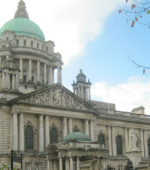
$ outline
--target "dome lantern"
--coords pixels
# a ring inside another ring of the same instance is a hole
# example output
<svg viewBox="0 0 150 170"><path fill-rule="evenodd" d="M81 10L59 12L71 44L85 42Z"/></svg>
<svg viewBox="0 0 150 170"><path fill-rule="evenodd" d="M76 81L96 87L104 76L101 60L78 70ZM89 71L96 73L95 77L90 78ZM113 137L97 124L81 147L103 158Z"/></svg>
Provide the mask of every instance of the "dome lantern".
<svg viewBox="0 0 150 170"><path fill-rule="evenodd" d="M25 18L29 19L28 12L27 14L25 3L23 0L20 0L18 4L18 8L15 14L14 18Z"/></svg>

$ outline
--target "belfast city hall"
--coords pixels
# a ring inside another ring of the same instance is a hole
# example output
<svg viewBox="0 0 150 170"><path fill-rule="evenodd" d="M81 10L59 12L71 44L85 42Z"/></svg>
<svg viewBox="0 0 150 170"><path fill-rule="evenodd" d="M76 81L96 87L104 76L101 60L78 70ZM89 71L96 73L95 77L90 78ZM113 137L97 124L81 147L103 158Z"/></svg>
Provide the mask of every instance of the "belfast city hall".
<svg viewBox="0 0 150 170"><path fill-rule="evenodd" d="M5 23L0 30L0 168L3 164L11 166L11 151L15 152L23 155L22 169L27 170L104 170L110 166L118 170L124 170L128 163L132 164L133 168L142 169L150 169L150 118L145 114L143 106L135 108L130 112L118 111L116 109L115 104L91 100L91 83L86 77L81 69L77 74L76 81L72 83L73 93L62 85L62 69L63 61L60 53L54 53L54 42L50 40L46 41L43 33L39 26L30 19L26 9L25 1L20 0L15 14L14 18ZM54 79L58 81L54 84ZM56 71L56 76L53 72Z"/></svg>

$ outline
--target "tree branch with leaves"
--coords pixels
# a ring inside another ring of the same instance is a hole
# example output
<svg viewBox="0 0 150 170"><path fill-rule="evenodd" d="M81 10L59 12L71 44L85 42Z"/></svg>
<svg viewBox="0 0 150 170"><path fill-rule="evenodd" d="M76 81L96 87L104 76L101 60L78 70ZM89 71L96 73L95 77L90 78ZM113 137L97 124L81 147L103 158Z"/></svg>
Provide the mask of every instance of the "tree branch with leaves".
<svg viewBox="0 0 150 170"><path fill-rule="evenodd" d="M144 21L143 16L145 15L149 15L150 13L150 2L144 2L146 3L139 1L135 0L131 0L131 6L130 4L131 9L129 10L128 10L121 8L119 9L119 13L131 14L131 19L127 18L127 26L131 20L131 27L134 27L135 23L141 24L149 27L150 29L150 23L148 21ZM128 2L130 1L126 0L126 3L130 3Z"/></svg>

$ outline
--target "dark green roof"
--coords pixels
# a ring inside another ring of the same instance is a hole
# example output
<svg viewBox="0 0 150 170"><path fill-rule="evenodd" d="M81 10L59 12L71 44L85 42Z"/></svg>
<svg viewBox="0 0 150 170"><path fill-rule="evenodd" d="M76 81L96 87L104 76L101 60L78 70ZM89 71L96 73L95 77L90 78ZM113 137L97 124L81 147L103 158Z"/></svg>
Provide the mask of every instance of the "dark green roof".
<svg viewBox="0 0 150 170"><path fill-rule="evenodd" d="M6 30L14 31L16 35L25 35L37 38L43 41L45 41L45 38L43 33L39 26L32 21L26 18L15 18L11 20L4 24L0 30L0 34Z"/></svg>
<svg viewBox="0 0 150 170"><path fill-rule="evenodd" d="M74 132L69 134L65 137L64 138L62 142L66 142L70 140L84 141L87 142L92 142L92 141L86 134L79 132Z"/></svg>

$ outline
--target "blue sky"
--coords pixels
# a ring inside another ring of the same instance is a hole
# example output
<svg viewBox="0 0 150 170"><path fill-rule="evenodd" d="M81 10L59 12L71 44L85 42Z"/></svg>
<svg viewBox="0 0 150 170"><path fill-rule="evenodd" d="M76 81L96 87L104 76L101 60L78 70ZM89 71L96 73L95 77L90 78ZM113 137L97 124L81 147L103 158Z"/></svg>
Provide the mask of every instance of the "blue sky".
<svg viewBox="0 0 150 170"><path fill-rule="evenodd" d="M52 40L56 43L55 52L59 51L62 55L62 60L64 61L63 72L63 85L70 89L72 83L81 68L89 80L92 82L92 87L91 91L93 100L107 101L107 87L109 90L109 94L110 102L115 103L117 110L130 111L135 107L144 106L146 109L146 114L150 114L150 70L146 70L146 74L144 76L141 68L136 68L134 64L128 59L128 56L141 65L150 66L149 53L149 42L150 28L137 24L132 29L130 26L131 22L127 27L126 18L133 18L122 13L118 14L119 7L130 8L130 5L126 4L124 0L47 0L42 1L38 0L25 0L30 19L39 25L43 31L47 40ZM2 16L0 22L0 27L9 20L13 18L15 12L17 7L18 0L5 0L0 7L0 15ZM150 21L150 15L147 15L142 19Z"/></svg>

